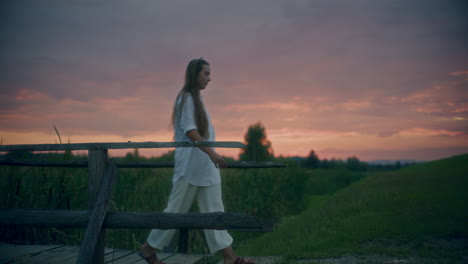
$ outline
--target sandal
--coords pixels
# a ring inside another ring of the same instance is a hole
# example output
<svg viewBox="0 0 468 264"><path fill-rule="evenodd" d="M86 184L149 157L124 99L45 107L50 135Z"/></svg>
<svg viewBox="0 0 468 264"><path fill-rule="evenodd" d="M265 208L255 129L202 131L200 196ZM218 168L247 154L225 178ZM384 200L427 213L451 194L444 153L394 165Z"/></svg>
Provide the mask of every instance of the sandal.
<svg viewBox="0 0 468 264"><path fill-rule="evenodd" d="M251 260L247 260L241 257L237 257L234 263L235 264L254 264L256 263Z"/></svg>
<svg viewBox="0 0 468 264"><path fill-rule="evenodd" d="M138 255L143 259L149 264L167 264L164 262L160 261L157 257L155 253L147 257L146 258L142 251L138 252Z"/></svg>

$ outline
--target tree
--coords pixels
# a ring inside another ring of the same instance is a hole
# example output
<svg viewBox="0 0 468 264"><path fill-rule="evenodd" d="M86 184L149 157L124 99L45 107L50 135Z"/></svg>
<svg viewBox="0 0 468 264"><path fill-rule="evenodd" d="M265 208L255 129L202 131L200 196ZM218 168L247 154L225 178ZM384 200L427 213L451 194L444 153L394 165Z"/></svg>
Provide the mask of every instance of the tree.
<svg viewBox="0 0 468 264"><path fill-rule="evenodd" d="M314 150L311 150L308 157L304 160L304 165L305 167L315 169L319 167L320 166L320 162L319 158L315 152Z"/></svg>
<svg viewBox="0 0 468 264"><path fill-rule="evenodd" d="M327 160L329 159L325 159L321 161L321 168L325 169L329 169L330 167L330 162Z"/></svg>
<svg viewBox="0 0 468 264"><path fill-rule="evenodd" d="M259 122L249 126L248 130L244 137L244 144L247 146L242 150L238 158L242 161L268 161L274 158L273 154L273 150L271 146L271 142L267 138L264 126Z"/></svg>
<svg viewBox="0 0 468 264"><path fill-rule="evenodd" d="M363 162L362 162L355 156L351 157L348 157L347 162L347 167L349 170L356 171L363 171L367 170L367 163Z"/></svg>
<svg viewBox="0 0 468 264"><path fill-rule="evenodd" d="M395 165L396 170L397 169L401 169L402 165L401 167L401 162L398 160Z"/></svg>
<svg viewBox="0 0 468 264"><path fill-rule="evenodd" d="M128 160L139 160L140 158L139 152L137 148L135 148L133 152L134 153L129 152L126 154L125 159Z"/></svg>

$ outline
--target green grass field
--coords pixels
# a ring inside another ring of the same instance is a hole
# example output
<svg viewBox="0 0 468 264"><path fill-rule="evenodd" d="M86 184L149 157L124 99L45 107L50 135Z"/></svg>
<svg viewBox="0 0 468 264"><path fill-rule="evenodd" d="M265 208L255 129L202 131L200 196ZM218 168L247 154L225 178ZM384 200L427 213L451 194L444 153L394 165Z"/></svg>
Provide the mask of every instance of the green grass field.
<svg viewBox="0 0 468 264"><path fill-rule="evenodd" d="M468 237L468 193L465 188L468 184L468 154L442 160L411 166L397 171L373 173L350 185L335 192L320 192L315 184L322 181L312 176L307 183L305 192L308 198L306 209L298 215L287 217L274 233L266 234L242 246L240 252L247 255L280 255L295 258L318 258L354 254L414 255L431 258L436 257L461 258L461 254L468 249L466 242Z"/></svg>

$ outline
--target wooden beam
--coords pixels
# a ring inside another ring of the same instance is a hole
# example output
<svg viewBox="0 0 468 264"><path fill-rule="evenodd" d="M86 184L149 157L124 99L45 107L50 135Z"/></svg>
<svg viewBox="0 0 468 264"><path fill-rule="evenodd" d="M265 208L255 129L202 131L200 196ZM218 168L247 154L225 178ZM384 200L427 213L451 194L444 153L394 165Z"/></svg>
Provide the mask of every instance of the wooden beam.
<svg viewBox="0 0 468 264"><path fill-rule="evenodd" d="M19 166L42 167L55 167L78 168L87 168L88 166L88 160L66 161L57 161L35 160L27 160L7 159L0 159L0 165L7 166Z"/></svg>
<svg viewBox="0 0 468 264"><path fill-rule="evenodd" d="M161 212L155 213L131 212L108 212L103 223L103 228L119 228L164 229L182 229L180 228L193 229L242 230L247 231L266 231L271 230L272 223L267 221L257 219L257 217L238 213L224 213L220 212L210 213L165 213ZM4 210L0 210L0 226L31 227L81 228L86 227L90 217L89 211L61 210L14 209L8 209Z"/></svg>
<svg viewBox="0 0 468 264"><path fill-rule="evenodd" d="M164 148L187 147L195 147L202 146L224 148L243 148L246 146L240 142L226 141L197 141L193 142L118 142L96 143L82 143L60 144L40 144L18 145L0 145L0 152L19 151L54 151L77 150L106 149L124 149L147 148Z"/></svg>
<svg viewBox="0 0 468 264"><path fill-rule="evenodd" d="M98 196L87 226L76 263L78 264L95 263L100 263L105 260L99 256L101 248L99 244L102 239L101 234L102 225L105 219L111 196L113 187L115 184L117 168L114 160L111 160L107 169L106 174L102 179L99 190L99 196Z"/></svg>
<svg viewBox="0 0 468 264"><path fill-rule="evenodd" d="M98 199L99 191L103 188L102 184L106 175L106 172L108 168L108 149L90 149L88 152L88 169L89 173L88 182L88 209L92 212ZM92 256L94 263L102 264L104 260L105 240L105 229L101 229L97 234L97 242L94 248L94 253Z"/></svg>
<svg viewBox="0 0 468 264"><path fill-rule="evenodd" d="M271 162L270 161L266 162L246 161L241 161L239 162L228 162L227 164L228 168L251 169L249 168L280 168L285 167L287 166L281 163Z"/></svg>
<svg viewBox="0 0 468 264"><path fill-rule="evenodd" d="M186 254L188 253L189 235L189 229L184 228L179 230L179 241L178 252L181 253Z"/></svg>
<svg viewBox="0 0 468 264"><path fill-rule="evenodd" d="M88 160L66 161L51 161L29 160L1 159L0 160L0 165L9 166L20 166L43 167L56 167L79 168L84 168L88 167ZM174 168L174 161L116 161L117 168ZM286 167L284 164L272 162L263 162L244 161L240 162L227 162L227 168L234 169L269 168L277 168Z"/></svg>

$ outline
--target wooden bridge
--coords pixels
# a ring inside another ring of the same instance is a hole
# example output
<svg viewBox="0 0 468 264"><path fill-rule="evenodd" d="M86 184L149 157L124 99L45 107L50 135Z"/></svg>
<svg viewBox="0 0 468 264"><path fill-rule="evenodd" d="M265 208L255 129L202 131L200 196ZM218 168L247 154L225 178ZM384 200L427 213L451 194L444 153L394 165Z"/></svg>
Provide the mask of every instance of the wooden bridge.
<svg viewBox="0 0 468 264"><path fill-rule="evenodd" d="M195 147L200 146L230 148L243 148L243 144L239 142L220 142L203 141L199 142L148 142L56 144L16 145L0 145L0 152L19 151L61 151L88 150L88 161L48 161L0 160L0 165L17 166L66 167L89 167L88 196L88 211L15 209L0 210L0 226L5 227L23 226L32 227L81 227L86 228L81 246L18 246L7 244L0 245L0 263L54 263L52 259L57 259L57 263L141 263L135 252L104 248L105 228L121 228L180 229L179 252L186 253L188 249L188 229L223 229L253 231L273 231L273 224L267 221L261 221L253 216L230 213L190 213L182 214L168 213L118 212L112 213L107 211L116 177L117 167L134 168L149 168L174 167L172 162L118 162L108 157L108 149L151 148ZM202 258L202 255L192 255L168 253L162 255L167 263L194 263ZM250 162L227 163L228 168L248 168L285 167L281 164Z"/></svg>
<svg viewBox="0 0 468 264"><path fill-rule="evenodd" d="M49 245L22 245L0 244L0 264L28 264L32 263L37 264L75 264L79 253L79 246ZM146 262L140 258L136 252L127 250L105 248L104 255L104 263L109 264L145 264ZM168 264L194 264L213 263L213 257L207 255L199 254L164 253L158 253L159 258ZM269 256L265 257L248 257L253 260L258 264L275 264L280 262L281 258L276 256ZM219 264L223 264L220 260Z"/></svg>
<svg viewBox="0 0 468 264"><path fill-rule="evenodd" d="M80 246L51 245L22 245L0 244L0 263L5 264L24 264L28 263L41 264L71 264L76 263L79 254ZM104 253L104 263L123 264L137 263L142 264L147 263L134 251L105 248ZM169 264L183 263L184 264L192 264L201 260L205 255L184 254L176 253L161 253L157 255L164 261Z"/></svg>

